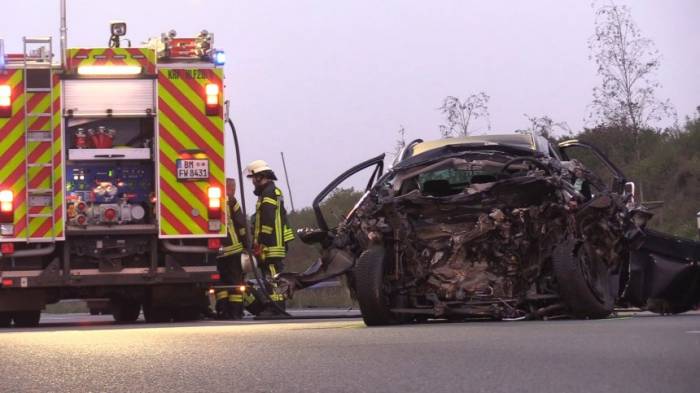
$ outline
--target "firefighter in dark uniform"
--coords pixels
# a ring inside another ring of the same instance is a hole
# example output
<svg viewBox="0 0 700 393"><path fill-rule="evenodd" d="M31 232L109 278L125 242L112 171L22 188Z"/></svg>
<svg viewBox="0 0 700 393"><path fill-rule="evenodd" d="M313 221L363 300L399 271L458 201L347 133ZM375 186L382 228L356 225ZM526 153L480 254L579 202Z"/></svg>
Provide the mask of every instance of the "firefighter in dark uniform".
<svg viewBox="0 0 700 393"><path fill-rule="evenodd" d="M217 258L217 266L222 286L231 286L233 288L221 289L216 292L216 313L218 319L242 319L244 312L245 281L241 263L241 257L244 247L249 244L248 227L246 219L238 202L235 197L236 184L234 179L226 179L227 198L226 205L228 218L227 223L227 236L224 240L222 249Z"/></svg>
<svg viewBox="0 0 700 393"><path fill-rule="evenodd" d="M273 277L284 269L283 261L287 252L287 243L294 239L294 234L288 223L282 192L273 182L277 179L273 171L265 161L257 160L250 163L246 169L247 175L252 181L255 188L254 192L258 197L255 214L256 216L253 233L253 250L265 275ZM283 311L285 307L285 298L283 294L279 294L272 292L269 298ZM279 310L273 309L264 310L272 314Z"/></svg>

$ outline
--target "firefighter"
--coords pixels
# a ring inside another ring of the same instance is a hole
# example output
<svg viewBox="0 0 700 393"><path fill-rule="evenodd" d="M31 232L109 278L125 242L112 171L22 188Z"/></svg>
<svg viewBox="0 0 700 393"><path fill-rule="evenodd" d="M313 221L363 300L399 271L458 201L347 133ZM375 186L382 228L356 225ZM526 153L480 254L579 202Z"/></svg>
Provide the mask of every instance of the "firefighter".
<svg viewBox="0 0 700 393"><path fill-rule="evenodd" d="M284 269L283 261L286 256L287 248L287 243L294 239L294 235L288 223L282 192L273 182L277 179L273 171L265 161L257 160L250 163L246 168L247 177L251 179L254 187L254 193L259 197L256 205L253 241L253 250L265 275L273 277ZM285 298L283 294L274 292L274 287L269 296L278 307L265 310L264 314L274 314L285 307Z"/></svg>
<svg viewBox="0 0 700 393"><path fill-rule="evenodd" d="M235 196L236 184L234 179L226 178L226 185L227 193L226 204L228 219L227 236L224 240L222 249L217 258L217 268L219 272L222 286L230 287L225 289L220 289L216 294L216 311L218 319L242 319L244 312L244 305L245 285L244 276L241 264L241 257L244 247L249 245L249 239L246 219Z"/></svg>

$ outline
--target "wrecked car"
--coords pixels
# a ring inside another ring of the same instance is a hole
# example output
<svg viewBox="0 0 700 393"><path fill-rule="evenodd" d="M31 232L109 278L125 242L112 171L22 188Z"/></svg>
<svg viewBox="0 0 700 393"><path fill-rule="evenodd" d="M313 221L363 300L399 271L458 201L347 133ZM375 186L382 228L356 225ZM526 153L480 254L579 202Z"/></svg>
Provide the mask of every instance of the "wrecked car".
<svg viewBox="0 0 700 393"><path fill-rule="evenodd" d="M526 134L454 138L425 142L419 139L406 146L387 173L383 173L384 154L360 163L332 181L312 203L319 228L300 231L302 241L321 245L321 258L303 273L285 273L278 276L279 288L290 293L336 276L345 275L367 325L382 325L442 318L542 319L563 316L577 318L606 318L619 303L666 313L678 313L691 309L700 302L700 243L681 239L645 228L652 215L634 200L634 184L594 146L573 139L555 145L542 137ZM372 171L365 194L336 228L329 228L319 204L342 182L362 170ZM580 153L592 164L590 168L573 157Z"/></svg>

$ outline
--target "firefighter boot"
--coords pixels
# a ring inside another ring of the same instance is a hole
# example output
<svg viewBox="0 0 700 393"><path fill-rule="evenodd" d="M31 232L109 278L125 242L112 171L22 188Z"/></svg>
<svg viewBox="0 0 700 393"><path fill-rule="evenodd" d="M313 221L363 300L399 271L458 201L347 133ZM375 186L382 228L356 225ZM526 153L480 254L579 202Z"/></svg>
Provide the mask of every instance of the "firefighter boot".
<svg viewBox="0 0 700 393"><path fill-rule="evenodd" d="M239 320L243 319L244 315L244 306L242 302L230 302L228 303L230 319L235 320Z"/></svg>
<svg viewBox="0 0 700 393"><path fill-rule="evenodd" d="M228 319L229 310L228 309L228 298L229 296L227 291L218 291L216 294L216 303L215 308L216 314L216 318L220 320L224 319Z"/></svg>
<svg viewBox="0 0 700 393"><path fill-rule="evenodd" d="M228 315L229 319L235 320L239 320L243 318L244 305L243 302L243 295L239 294L233 294L229 296L228 301L227 307Z"/></svg>
<svg viewBox="0 0 700 393"><path fill-rule="evenodd" d="M286 307L285 303L284 296L280 294L273 293L269 295L272 302L266 304L265 308L259 315L260 317L265 318L282 318L286 317L285 311Z"/></svg>
<svg viewBox="0 0 700 393"><path fill-rule="evenodd" d="M276 263L270 263L269 266L270 277L268 281L271 285L270 300L274 303L275 307L270 307L280 314L284 314L286 311L286 298L277 285L274 279L277 275L278 269L278 264L281 265L281 261Z"/></svg>
<svg viewBox="0 0 700 393"><path fill-rule="evenodd" d="M273 307L279 311L286 311L286 300L284 295L279 293L275 293L273 292L270 296L271 299L276 307ZM275 290L277 289L276 287Z"/></svg>

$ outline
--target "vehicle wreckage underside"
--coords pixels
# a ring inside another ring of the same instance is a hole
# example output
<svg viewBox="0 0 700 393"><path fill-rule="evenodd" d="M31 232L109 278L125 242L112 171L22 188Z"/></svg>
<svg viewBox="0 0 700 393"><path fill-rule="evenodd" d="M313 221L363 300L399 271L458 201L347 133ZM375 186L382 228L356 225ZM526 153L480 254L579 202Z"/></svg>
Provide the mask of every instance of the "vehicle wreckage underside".
<svg viewBox="0 0 700 393"><path fill-rule="evenodd" d="M388 265L387 280L399 302L392 305L392 312L411 314L487 316L498 318L543 317L562 313L565 308L560 299L553 255L561 245L573 242L590 249L594 264L613 270L618 268L624 250L615 244L622 236L615 212L619 208L608 195L602 196L579 209L575 197L561 185L567 181L540 169L512 168L519 172L517 176L502 175L502 180L473 183L454 195L436 196L450 192L437 188L428 191L431 181L424 182L421 188L403 194L380 197L377 204L365 203L349 223L357 240L382 239ZM424 169L425 173L440 168L468 167L474 178L490 180L496 176L483 175L484 172L497 173L504 167L500 163L486 164L480 160L458 160L450 159ZM585 310L595 315L603 310ZM421 175L419 170L412 178ZM611 290L607 286L600 291Z"/></svg>
<svg viewBox="0 0 700 393"><path fill-rule="evenodd" d="M485 317L499 319L521 319L558 317L603 318L612 312L616 301L625 291L623 279L628 276L630 253L637 237L650 215L631 206L631 196L605 190L604 185L592 196L582 195L574 186L573 171L557 161L486 150L435 160L424 165L402 168L384 183L380 180L361 200L345 221L332 231L309 231L302 238L323 245L322 258L304 273L280 275L281 286L290 293L333 276L346 274L368 324L382 324L439 317L444 318ZM599 186L600 180L587 174L587 181Z"/></svg>

